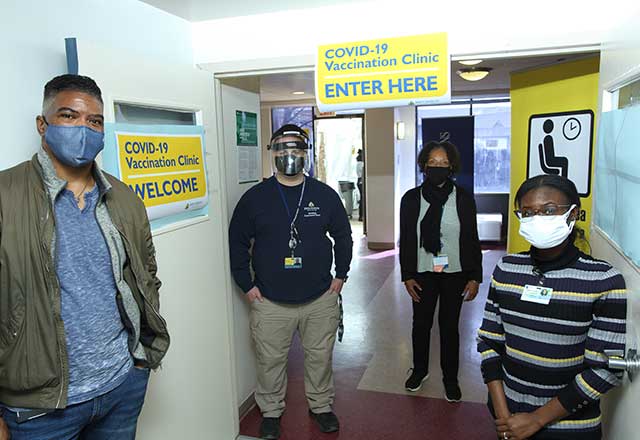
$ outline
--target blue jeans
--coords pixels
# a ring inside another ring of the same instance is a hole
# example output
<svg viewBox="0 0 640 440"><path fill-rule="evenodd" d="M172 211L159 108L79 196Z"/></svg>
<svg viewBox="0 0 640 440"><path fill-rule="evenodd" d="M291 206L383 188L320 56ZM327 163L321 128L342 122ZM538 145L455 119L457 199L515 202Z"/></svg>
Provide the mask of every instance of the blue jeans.
<svg viewBox="0 0 640 440"><path fill-rule="evenodd" d="M108 440L113 439L122 440L135 439L137 421L143 405L149 377L149 370L134 367L128 374L124 382L112 391L88 401L61 409L19 424L16 421L16 414L8 410L4 412L3 418L8 427L11 434L11 440L85 440Z"/></svg>

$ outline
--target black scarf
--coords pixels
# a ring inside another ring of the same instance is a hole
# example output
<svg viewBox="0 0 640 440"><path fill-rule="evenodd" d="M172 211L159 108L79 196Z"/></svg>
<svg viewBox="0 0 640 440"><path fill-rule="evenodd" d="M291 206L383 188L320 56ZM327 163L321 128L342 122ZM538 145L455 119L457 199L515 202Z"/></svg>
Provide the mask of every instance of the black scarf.
<svg viewBox="0 0 640 440"><path fill-rule="evenodd" d="M420 245L427 251L435 255L440 251L442 246L441 239L441 223L444 205L448 198L454 187L453 182L448 178L442 187L433 185L426 181L422 184L421 191L422 195L430 205L425 215L420 224Z"/></svg>

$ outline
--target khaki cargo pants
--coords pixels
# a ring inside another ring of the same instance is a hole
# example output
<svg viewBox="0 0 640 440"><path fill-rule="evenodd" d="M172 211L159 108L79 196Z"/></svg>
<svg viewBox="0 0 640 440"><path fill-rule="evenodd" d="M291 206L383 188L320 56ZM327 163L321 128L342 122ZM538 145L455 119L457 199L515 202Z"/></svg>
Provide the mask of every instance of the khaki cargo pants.
<svg viewBox="0 0 640 440"><path fill-rule="evenodd" d="M332 366L332 358L339 318L338 294L329 291L309 303L293 305L272 302L265 298L263 302L255 300L251 306L251 329L257 357L257 390L254 397L264 417L280 417L284 410L287 381L286 367L289 351L295 331L299 332L304 352L304 377L306 398L310 409L315 413L329 412L334 399L334 390Z"/></svg>

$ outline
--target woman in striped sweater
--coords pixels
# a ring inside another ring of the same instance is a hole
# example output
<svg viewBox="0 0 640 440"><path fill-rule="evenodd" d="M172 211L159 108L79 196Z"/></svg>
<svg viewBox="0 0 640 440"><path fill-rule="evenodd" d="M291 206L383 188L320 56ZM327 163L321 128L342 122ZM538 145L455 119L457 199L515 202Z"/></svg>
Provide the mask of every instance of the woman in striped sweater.
<svg viewBox="0 0 640 440"><path fill-rule="evenodd" d="M604 352L609 349L624 350L626 325L626 297L624 278L606 262L594 259L578 250L574 245L575 232L573 228L580 211L580 201L575 185L568 179L555 175L541 175L524 181L516 195L516 214L520 219L520 234L532 244L528 252L503 256L494 271L478 341L478 350L482 356L482 373L489 390L489 407L495 419L499 439L592 440L601 439L599 397L611 388L620 384L622 374L609 370Z"/></svg>

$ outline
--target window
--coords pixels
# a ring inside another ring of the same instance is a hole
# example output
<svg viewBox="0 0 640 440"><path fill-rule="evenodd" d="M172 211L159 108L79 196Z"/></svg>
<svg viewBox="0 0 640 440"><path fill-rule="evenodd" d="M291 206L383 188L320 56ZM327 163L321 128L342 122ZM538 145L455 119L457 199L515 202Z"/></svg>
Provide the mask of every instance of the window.
<svg viewBox="0 0 640 440"><path fill-rule="evenodd" d="M309 106L303 107L273 107L271 112L272 120L272 133L284 125L289 124L294 124L306 130L309 135L311 144L313 145L313 107Z"/></svg>
<svg viewBox="0 0 640 440"><path fill-rule="evenodd" d="M508 193L510 188L510 145L511 123L511 105L509 101L484 103L470 102L459 104L435 106L425 106L417 107L417 153L422 147L422 128L421 119L427 118L474 115L475 119L474 140L474 193Z"/></svg>
<svg viewBox="0 0 640 440"><path fill-rule="evenodd" d="M195 113L188 111L181 111L159 108L149 107L141 105L121 103L116 102L114 105L115 121L119 123L124 123L146 125L154 124L175 125L196 125L196 117Z"/></svg>
<svg viewBox="0 0 640 440"><path fill-rule="evenodd" d="M640 80L637 80L623 87L618 90L618 109L634 105L640 105Z"/></svg>
<svg viewBox="0 0 640 440"><path fill-rule="evenodd" d="M510 145L511 123L511 105L509 101L505 103L473 104L473 113L475 117L474 150L474 193L508 193L510 189Z"/></svg>

